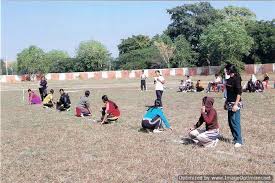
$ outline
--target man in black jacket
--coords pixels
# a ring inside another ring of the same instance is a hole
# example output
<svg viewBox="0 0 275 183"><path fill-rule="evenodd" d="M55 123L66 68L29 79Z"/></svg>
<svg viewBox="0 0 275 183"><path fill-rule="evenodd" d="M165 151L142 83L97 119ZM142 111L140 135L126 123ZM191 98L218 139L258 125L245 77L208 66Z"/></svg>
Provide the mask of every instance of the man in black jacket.
<svg viewBox="0 0 275 183"><path fill-rule="evenodd" d="M65 93L63 89L60 89L59 91L61 96L60 97L60 98L56 105L56 109L60 111L64 111L66 110L68 111L70 109L71 103L69 95L66 93Z"/></svg>

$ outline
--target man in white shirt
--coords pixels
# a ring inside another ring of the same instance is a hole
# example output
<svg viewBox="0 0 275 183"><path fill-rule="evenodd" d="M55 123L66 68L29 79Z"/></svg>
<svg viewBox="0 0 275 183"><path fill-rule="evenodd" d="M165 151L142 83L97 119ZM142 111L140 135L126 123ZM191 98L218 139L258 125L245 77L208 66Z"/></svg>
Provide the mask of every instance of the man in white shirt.
<svg viewBox="0 0 275 183"><path fill-rule="evenodd" d="M146 86L146 82L147 76L145 75L144 70L142 70L141 81L141 91L144 91L142 90L146 91L147 90Z"/></svg>
<svg viewBox="0 0 275 183"><path fill-rule="evenodd" d="M160 106L162 107L162 95L163 93L165 80L163 76L161 75L159 70L157 70L155 71L156 77L154 79L155 89L157 98L160 102Z"/></svg>
<svg viewBox="0 0 275 183"><path fill-rule="evenodd" d="M215 74L215 80L210 82L209 81L207 92L211 92L210 91L211 86L217 86L218 92L220 89L220 84L222 84L222 81L219 75L217 74Z"/></svg>

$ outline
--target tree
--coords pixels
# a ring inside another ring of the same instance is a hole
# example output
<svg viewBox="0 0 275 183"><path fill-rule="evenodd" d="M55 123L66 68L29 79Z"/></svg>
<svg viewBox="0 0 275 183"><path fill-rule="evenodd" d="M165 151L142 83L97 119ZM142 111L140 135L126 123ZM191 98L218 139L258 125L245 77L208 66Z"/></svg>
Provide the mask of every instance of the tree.
<svg viewBox="0 0 275 183"><path fill-rule="evenodd" d="M117 70L118 69L122 69L131 70L138 69L155 68L159 68L163 67L158 51L155 47L151 46L151 47L141 49L133 50L124 54L121 54L117 60L115 61Z"/></svg>
<svg viewBox="0 0 275 183"><path fill-rule="evenodd" d="M47 61L50 66L50 72L56 72L60 72L60 67L59 68L59 64L63 64L64 60L67 60L69 58L69 54L67 52L59 50L52 50L48 52L45 55L45 57ZM58 69L56 68L58 67ZM58 70L59 70L59 71L56 71Z"/></svg>
<svg viewBox="0 0 275 183"><path fill-rule="evenodd" d="M212 7L209 2L201 2L199 3L191 4L187 4L170 9L166 11L171 15L171 19L172 23L170 24L169 25L166 32L173 40L178 36L180 35L184 35L186 39L186 40L190 42L192 49L193 49L198 52L198 48L199 38L204 29L209 25L210 25L223 18L223 16L220 11L217 10Z"/></svg>
<svg viewBox="0 0 275 183"><path fill-rule="evenodd" d="M172 45L165 44L163 41L157 42L159 41L155 41L154 44L159 51L160 55L165 63L166 63L166 64L169 69L171 64L170 62L174 55L175 49L176 48Z"/></svg>
<svg viewBox="0 0 275 183"><path fill-rule="evenodd" d="M166 34L162 34L160 35L159 34L155 35L152 39L151 42L154 44L155 41L160 42L164 42L166 44L171 46L172 44L173 46L173 42L171 38Z"/></svg>
<svg viewBox="0 0 275 183"><path fill-rule="evenodd" d="M110 55L108 51L104 45L97 41L91 40L89 41L85 41L81 42L77 50L76 58L79 60L79 67L80 71L98 71L106 69L107 64L109 59L110 59Z"/></svg>
<svg viewBox="0 0 275 183"><path fill-rule="evenodd" d="M246 25L246 29L249 35L254 39L254 43L251 50L249 55L244 58L244 62L248 64L263 63L274 63L275 61L275 23L274 25L275 20L271 20L273 21L260 21L250 22L250 23Z"/></svg>
<svg viewBox="0 0 275 183"><path fill-rule="evenodd" d="M30 47L25 49L21 52L17 54L18 72L21 74L35 74L39 72L43 73L47 73L48 72L50 67L48 64L48 63L45 58L45 54L44 51L36 46L30 46Z"/></svg>
<svg viewBox="0 0 275 183"><path fill-rule="evenodd" d="M131 51L140 49L147 48L151 46L151 42L149 36L141 35L136 35L138 36L133 35L132 37L128 37L127 39L122 39L120 44L118 46L119 53L120 55L123 54L131 52Z"/></svg>
<svg viewBox="0 0 275 183"><path fill-rule="evenodd" d="M244 24L244 25L248 23L250 21L254 21L256 20L256 16L254 12L253 12L247 8L243 7L227 6L222 11L222 12L226 19L233 20L233 21L237 21Z"/></svg>
<svg viewBox="0 0 275 183"><path fill-rule="evenodd" d="M54 68L52 72L57 73L62 73L73 72L77 72L81 70L79 67L79 61L75 58L65 58L63 59L57 60L57 61L53 63L53 68Z"/></svg>
<svg viewBox="0 0 275 183"><path fill-rule="evenodd" d="M177 67L188 67L195 66L195 61L194 57L195 55L194 51L192 51L190 43L187 41L183 35L181 35L177 37L175 41L175 49L176 47L174 61Z"/></svg>
<svg viewBox="0 0 275 183"><path fill-rule="evenodd" d="M201 46L206 49L209 55L211 65L213 66L213 61L217 60L219 62L214 62L216 66L217 65L221 65L222 62L230 62L234 64L239 68L243 68L243 64L241 61L242 57L244 54L248 55L253 43L253 39L246 33L245 27L237 22L225 20L224 21L218 22L208 27L201 36Z"/></svg>

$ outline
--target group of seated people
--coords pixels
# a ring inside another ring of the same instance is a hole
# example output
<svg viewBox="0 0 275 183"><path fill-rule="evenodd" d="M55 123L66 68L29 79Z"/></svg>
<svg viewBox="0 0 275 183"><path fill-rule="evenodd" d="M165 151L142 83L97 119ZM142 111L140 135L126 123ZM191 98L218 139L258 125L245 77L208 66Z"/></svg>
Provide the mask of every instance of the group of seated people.
<svg viewBox="0 0 275 183"><path fill-rule="evenodd" d="M188 78L184 81L185 80L181 80L179 87L179 91L177 92L200 92L204 90L203 85L202 87L201 82L199 79L197 82L194 88L194 85L191 79L190 80L190 76L187 75L186 78Z"/></svg>
<svg viewBox="0 0 275 183"><path fill-rule="evenodd" d="M258 80L254 74L252 74L250 79L243 87L243 91L246 92L263 92L265 88L267 88L269 77L267 73L265 73L264 78L262 81ZM204 91L204 87L201 84L201 80L198 80L195 86L195 88L190 78L190 76L186 75L187 79L184 81L185 80L181 80L179 87L179 91L177 92L199 92ZM211 90L219 92L224 90L224 86L225 84L222 79L218 74L215 74L215 78L214 80L209 82L207 88L206 87L206 91L208 94Z"/></svg>
<svg viewBox="0 0 275 183"><path fill-rule="evenodd" d="M267 89L268 80L269 82L269 77L267 73L264 76L264 77L263 81L258 80L254 74L252 74L250 80L246 83L244 84L243 89L244 92L263 92L266 87Z"/></svg>
<svg viewBox="0 0 275 183"><path fill-rule="evenodd" d="M55 106L58 111L70 111L71 106L71 102L70 98L68 94L64 92L64 88L59 90L60 94L60 99L56 102L55 103L53 95L55 90L51 89L50 91L43 100L43 102L41 99L35 92L30 89L28 89L28 93L29 95L28 100L29 104L40 104L42 103L44 108L52 108ZM101 111L102 116L100 120L97 120L102 124L106 124L112 121L117 121L120 116L120 111L116 103L108 99L107 95L103 95L102 100L104 104L104 106ZM75 116L79 117L90 116L92 115L92 111L90 107L89 97L90 95L90 91L86 90L84 96L81 97L79 102L75 109Z"/></svg>
<svg viewBox="0 0 275 183"><path fill-rule="evenodd" d="M179 87L179 91L177 92L199 92L204 91L204 88L201 83L201 80L198 80L194 88L193 82L190 80L190 76L186 75L187 79L184 81L185 80L181 80ZM223 90L223 85L221 77L217 74L215 74L215 79L212 81L208 83L208 87L206 88L206 92L210 92L210 91L212 87L215 91L217 90L218 92Z"/></svg>

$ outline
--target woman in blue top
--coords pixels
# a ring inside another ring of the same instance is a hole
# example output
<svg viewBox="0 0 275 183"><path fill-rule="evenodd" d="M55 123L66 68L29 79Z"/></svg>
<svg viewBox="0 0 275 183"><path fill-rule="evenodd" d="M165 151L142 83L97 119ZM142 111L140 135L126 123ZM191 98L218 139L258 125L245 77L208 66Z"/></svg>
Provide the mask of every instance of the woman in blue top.
<svg viewBox="0 0 275 183"><path fill-rule="evenodd" d="M155 100L155 105L153 106L149 106L149 108L143 118L142 123L142 127L145 129L155 130L152 132L161 132L161 129L163 129L163 123L165 127L170 129L171 131L172 129L168 121L163 113L161 106L161 103L159 99Z"/></svg>

